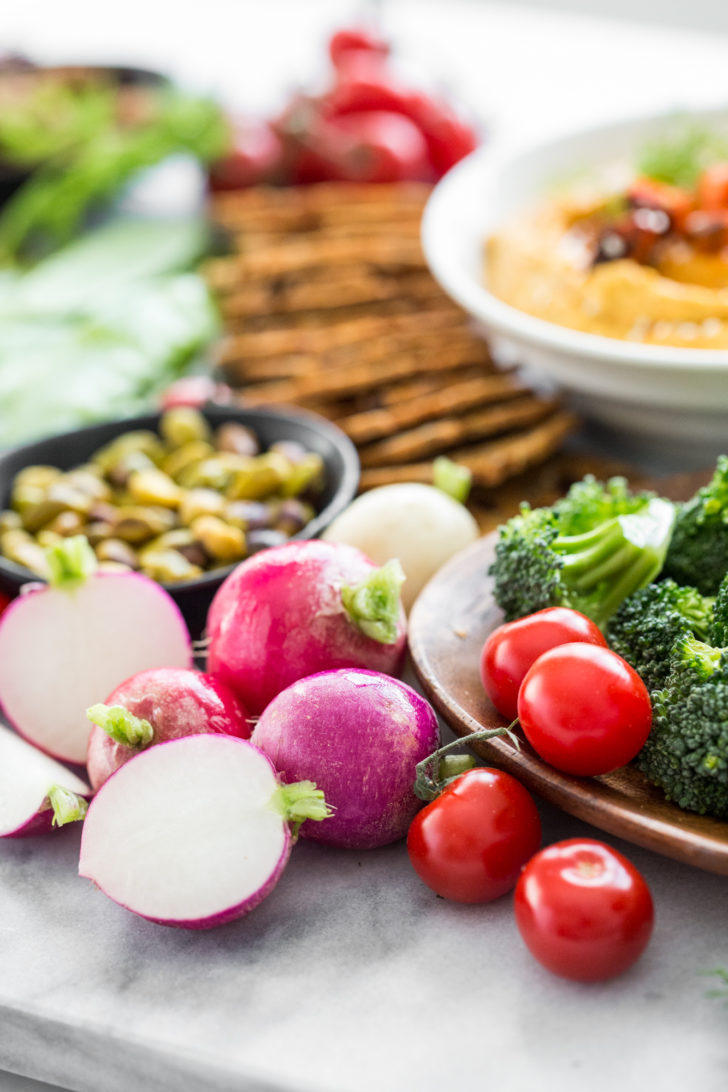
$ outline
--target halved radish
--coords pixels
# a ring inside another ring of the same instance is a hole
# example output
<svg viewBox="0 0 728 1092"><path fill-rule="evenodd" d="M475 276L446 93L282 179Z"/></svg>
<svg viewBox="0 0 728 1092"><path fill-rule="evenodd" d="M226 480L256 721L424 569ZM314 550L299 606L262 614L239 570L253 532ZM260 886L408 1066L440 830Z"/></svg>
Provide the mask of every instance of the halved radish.
<svg viewBox="0 0 728 1092"><path fill-rule="evenodd" d="M192 659L188 632L178 608L167 592L152 580L135 572L97 572L95 556L84 536L76 536L49 550L50 584L35 584L9 605L0 619L0 703L19 732L47 753L63 761L84 764L90 728L86 715L87 707L105 698L118 683L143 669L160 666L191 667Z"/></svg>
<svg viewBox="0 0 728 1092"><path fill-rule="evenodd" d="M113 900L137 914L161 924L194 929L208 928L228 922L253 909L275 887L288 859L296 827L307 818L324 819L329 814L322 795L311 782L282 785L270 760L249 742L229 736L207 734L190 736L153 746L124 764L107 780L92 801L84 824L79 871Z"/></svg>
<svg viewBox="0 0 728 1092"><path fill-rule="evenodd" d="M93 724L88 742L87 769L94 790L98 789L117 768L148 746L188 735L210 732L249 738L253 729L253 722L232 690L209 675L191 669L163 667L141 672L124 681L112 691L104 704L95 704L86 713Z"/></svg>
<svg viewBox="0 0 728 1092"><path fill-rule="evenodd" d="M0 725L0 837L17 837L44 833L57 826L82 818L86 811L86 798L92 791L79 777L32 746L7 727Z"/></svg>

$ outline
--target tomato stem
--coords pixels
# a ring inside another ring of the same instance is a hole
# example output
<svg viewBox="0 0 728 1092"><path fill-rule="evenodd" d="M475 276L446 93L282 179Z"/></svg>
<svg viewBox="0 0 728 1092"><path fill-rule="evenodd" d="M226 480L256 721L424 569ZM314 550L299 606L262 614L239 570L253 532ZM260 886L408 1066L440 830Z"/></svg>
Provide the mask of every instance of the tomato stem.
<svg viewBox="0 0 728 1092"><path fill-rule="evenodd" d="M457 739L437 750L416 765L416 777L413 789L416 796L427 803L439 796L446 786L475 764L473 759L465 768L461 763L453 764L452 758L445 758L457 748L507 735L518 749L520 742L513 732L513 727L519 723L515 719L510 725L495 729L484 729L474 732L464 739ZM460 756L466 759L470 756Z"/></svg>

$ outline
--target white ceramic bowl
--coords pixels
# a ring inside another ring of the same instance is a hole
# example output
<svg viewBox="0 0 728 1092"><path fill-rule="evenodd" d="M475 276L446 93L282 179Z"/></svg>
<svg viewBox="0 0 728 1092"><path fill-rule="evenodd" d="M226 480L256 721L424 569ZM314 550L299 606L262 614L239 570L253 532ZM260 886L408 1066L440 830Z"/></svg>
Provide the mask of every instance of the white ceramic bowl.
<svg viewBox="0 0 728 1092"><path fill-rule="evenodd" d="M542 145L495 156L486 147L473 153L445 177L434 190L425 211L422 232L424 250L432 272L447 293L483 324L497 359L519 363L563 387L578 410L618 434L622 452L656 456L667 466L702 466L728 448L728 351L664 348L573 331L523 313L494 297L484 285L484 239L514 213L534 203L558 181L590 168L633 157L646 142L675 125L675 114L640 118L576 133ZM691 120L728 132L728 109L690 113Z"/></svg>

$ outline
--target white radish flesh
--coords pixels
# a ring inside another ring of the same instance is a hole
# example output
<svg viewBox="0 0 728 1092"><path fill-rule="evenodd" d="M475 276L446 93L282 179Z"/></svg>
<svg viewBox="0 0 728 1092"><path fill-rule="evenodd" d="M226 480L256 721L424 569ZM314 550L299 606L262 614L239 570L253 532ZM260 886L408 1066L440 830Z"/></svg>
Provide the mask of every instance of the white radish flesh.
<svg viewBox="0 0 728 1092"><path fill-rule="evenodd" d="M37 746L60 760L81 764L85 762L90 725L85 712L90 705L103 700L119 683L137 672L154 667L191 667L192 660L188 632L176 604L160 586L138 573L95 573L71 592L39 584L14 601L0 617L0 703L17 730Z"/></svg>
<svg viewBox="0 0 728 1092"><path fill-rule="evenodd" d="M107 780L92 801L84 826L79 873L95 882L111 899L137 914L161 924L200 929L223 924L251 910L273 889L288 859L292 841L289 820L327 814L324 805L317 794L310 785L301 788L307 799L299 816L294 801L300 786L281 786L271 761L247 741L219 735L196 735L159 744L131 759Z"/></svg>
<svg viewBox="0 0 728 1092"><path fill-rule="evenodd" d="M57 816L54 824L54 811L48 794L70 806L73 813L74 796L83 797L90 795L90 788L76 775L26 742L5 726L0 725L0 837L17 837L48 832L54 825L62 825ZM77 814L66 814L64 821L82 817L84 809L83 802L75 800Z"/></svg>
<svg viewBox="0 0 728 1092"><path fill-rule="evenodd" d="M377 564L382 564L390 558L398 558L407 576L402 592L403 605L408 610L427 581L453 554L478 538L479 531L476 521L463 505L438 488L418 483L398 483L372 490L358 497L329 527L322 537L328 541L346 543L359 549Z"/></svg>

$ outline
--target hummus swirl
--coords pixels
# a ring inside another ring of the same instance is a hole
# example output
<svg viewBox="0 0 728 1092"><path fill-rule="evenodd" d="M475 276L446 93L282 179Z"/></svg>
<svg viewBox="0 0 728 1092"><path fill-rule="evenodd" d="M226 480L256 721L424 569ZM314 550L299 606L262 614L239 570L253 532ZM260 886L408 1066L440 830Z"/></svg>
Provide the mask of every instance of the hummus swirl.
<svg viewBox="0 0 728 1092"><path fill-rule="evenodd" d="M538 208L522 215L486 241L486 285L495 296L524 312L568 328L609 337L652 344L690 348L728 349L728 261L724 255L698 255L678 241L666 247L655 267L627 258L593 264L586 231L581 231L583 207L566 199L545 202Z"/></svg>

